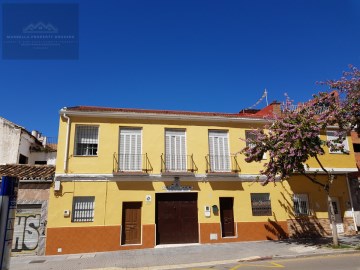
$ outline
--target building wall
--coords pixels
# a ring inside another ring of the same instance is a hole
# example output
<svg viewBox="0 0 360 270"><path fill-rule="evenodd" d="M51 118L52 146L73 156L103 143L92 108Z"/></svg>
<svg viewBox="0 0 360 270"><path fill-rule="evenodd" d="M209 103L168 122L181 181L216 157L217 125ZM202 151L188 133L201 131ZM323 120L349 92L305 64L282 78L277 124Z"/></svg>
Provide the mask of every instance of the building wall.
<svg viewBox="0 0 360 270"><path fill-rule="evenodd" d="M186 128L186 150L188 155L193 154L198 171L192 176L180 176L181 186L192 186L191 192L197 192L198 219L199 227L199 243L213 243L237 241L276 239L307 233L311 224L318 224L319 235L329 234L329 227L325 222L328 217L326 196L323 190L302 176L295 176L287 181L273 183L263 186L255 178L245 181L246 176L258 176L266 160L256 163L246 163L243 155L238 153L245 145L245 130L255 129L259 125L231 122L221 123L150 120L87 118L71 117L67 172L64 167L67 123L64 118L60 118L58 149L56 172L61 183L60 191L50 190L49 211L47 234L47 254L72 253L154 247L156 243L156 194L170 192L165 188L174 182L174 176L161 174L161 154L165 152L165 128ZM142 127L142 154L147 153L153 169L147 177L113 175L114 153L119 153L119 131L120 127ZM208 139L209 130L227 130L229 135L230 154L238 154L240 172L229 177L223 176L209 176L206 172L206 163L205 156L209 154ZM141 243L136 245L121 245L122 218L123 202L136 202L142 202L141 217L142 232ZM98 156L74 156L74 141L76 124L99 125ZM234 197L233 212L236 232L234 237L222 238L220 216L212 213L210 217L204 217L204 206L219 205L219 197ZM93 222L71 222L71 215L65 218L64 210L72 211L73 200L74 196L95 196L95 217ZM332 196L338 199L341 216L344 223L348 224L347 220L350 203L345 174L337 176L332 188ZM325 167L343 170L356 168L352 146L349 140L350 155L327 153L321 158ZM272 212L272 216L253 216L250 197L250 193L270 193ZM295 192L308 194L311 213L306 220L299 220L293 211L292 196ZM310 167L319 168L313 161L309 161ZM148 194L153 199L149 202L145 199ZM317 176L321 181L325 181L325 176ZM346 233L352 229L346 225Z"/></svg>
<svg viewBox="0 0 360 270"><path fill-rule="evenodd" d="M30 152L30 148L33 143L35 142L35 138L27 133L26 132L22 132L19 146L19 155L21 154L27 157L28 157L28 164L30 165L34 165L34 163L30 163L31 159L30 157L32 153ZM18 159L19 161L19 157L18 155Z"/></svg>
<svg viewBox="0 0 360 270"><path fill-rule="evenodd" d="M1 148L0 155L0 164L13 164L18 163L18 151L20 142L21 130L20 128L15 128L13 124L5 119L0 117L0 150Z"/></svg>
<svg viewBox="0 0 360 270"><path fill-rule="evenodd" d="M18 204L15 220L15 226L14 224L15 231L12 246L12 256L31 255L45 255L46 231L47 218L48 210L49 190L51 183L28 183L20 182L18 193L17 206Z"/></svg>
<svg viewBox="0 0 360 270"><path fill-rule="evenodd" d="M81 181L61 182L61 193L50 190L50 199L47 232L47 254L73 253L153 247L157 244L155 235L156 225L155 211L156 205L155 194L167 192L164 186L169 186L172 181L107 181ZM299 234L306 235L313 226L310 224L320 224L317 228L318 235L330 235L330 228L326 222L328 217L327 210L327 201L325 192L309 183L309 180L302 177L295 177L290 180L264 186L256 182L226 181L189 181L181 180L181 186L192 186L192 192L198 192L198 201L199 243L215 243L239 241L277 239ZM142 202L141 220L142 228L142 243L138 245L121 245L122 210L123 202L135 202ZM212 212L210 217L204 217L204 206L219 205L219 197L234 197L234 220L236 228L236 236L225 238L221 237L221 229L220 214L216 215ZM64 218L64 210L72 210L73 196L95 196L95 217L93 222L71 222L71 215ZM294 224L297 218L293 211L292 193L308 193L311 212L308 223L304 221L294 230ZM250 193L270 193L272 212L272 216L253 216L250 197ZM342 176L337 179L333 186L331 195L339 199L341 215L344 221L349 210L349 198L346 185L346 179ZM146 195L151 195L151 202L145 200ZM101 245L96 244L99 237L103 239ZM217 239L211 240L210 235L216 235ZM60 247L62 252L57 252Z"/></svg>
<svg viewBox="0 0 360 270"><path fill-rule="evenodd" d="M223 123L213 124L203 122L190 123L178 121L174 122L155 120L149 120L107 119L80 119L73 117L70 132L68 159L68 173L89 173L96 174L113 173L113 154L119 152L119 128L124 127L137 127L142 128L142 154L147 153L150 161L154 169L152 173L159 174L161 167L161 162L160 158L161 154L165 152L165 144L164 140L166 128L177 128L186 129L186 139L187 155L194 154L194 159L195 163L199 169L197 173L204 174L206 170L206 165L205 156L209 154L208 145L208 134L209 130L228 130L229 134L230 153L236 154L245 146L245 142L240 138L245 139L245 130L250 129L255 129L259 126L255 124ZM74 156L74 146L75 128L76 124L99 125L99 136L98 155L83 157ZM350 155L340 154L331 154L326 151L325 155L320 157L320 160L324 162L325 167L334 168L356 168L355 159L350 137L348 137L350 150ZM66 140L66 121L61 118L60 123L56 173L64 173L64 155ZM243 154L238 160L242 174L257 174L266 160L259 163L246 163ZM320 168L314 159L307 162L312 169Z"/></svg>
<svg viewBox="0 0 360 270"><path fill-rule="evenodd" d="M55 152L32 152L29 158L29 164L35 164L35 161L44 161L48 162L45 164L50 165L55 165L56 163L56 157L57 153Z"/></svg>

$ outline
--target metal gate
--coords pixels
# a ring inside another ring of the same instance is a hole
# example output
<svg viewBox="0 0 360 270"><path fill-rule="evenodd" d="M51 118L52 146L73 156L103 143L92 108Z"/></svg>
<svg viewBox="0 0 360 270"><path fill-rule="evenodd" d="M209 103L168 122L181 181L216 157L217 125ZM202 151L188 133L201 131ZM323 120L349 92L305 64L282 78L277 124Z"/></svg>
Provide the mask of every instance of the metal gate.
<svg viewBox="0 0 360 270"><path fill-rule="evenodd" d="M18 204L16 214L12 247L12 253L19 254L19 255L24 253L29 254L36 255L38 251L40 234L41 230L41 204Z"/></svg>

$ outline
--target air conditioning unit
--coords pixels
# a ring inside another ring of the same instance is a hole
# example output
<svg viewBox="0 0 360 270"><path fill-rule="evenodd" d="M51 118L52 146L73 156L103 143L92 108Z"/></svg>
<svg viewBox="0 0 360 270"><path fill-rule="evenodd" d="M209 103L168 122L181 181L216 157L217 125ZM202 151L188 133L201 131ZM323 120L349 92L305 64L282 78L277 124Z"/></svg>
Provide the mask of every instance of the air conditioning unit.
<svg viewBox="0 0 360 270"><path fill-rule="evenodd" d="M54 189L54 191L60 191L61 187L61 182L59 180L55 180Z"/></svg>

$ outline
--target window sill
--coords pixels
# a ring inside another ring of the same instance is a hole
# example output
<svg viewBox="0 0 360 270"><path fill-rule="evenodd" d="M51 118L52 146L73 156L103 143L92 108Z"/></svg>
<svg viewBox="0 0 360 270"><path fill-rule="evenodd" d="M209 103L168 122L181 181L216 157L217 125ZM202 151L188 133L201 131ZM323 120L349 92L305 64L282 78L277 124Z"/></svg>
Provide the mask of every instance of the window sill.
<svg viewBox="0 0 360 270"><path fill-rule="evenodd" d="M209 177L216 177L220 176L225 177L238 177L239 172L208 172L207 175Z"/></svg>
<svg viewBox="0 0 360 270"><path fill-rule="evenodd" d="M73 155L73 157L98 157L98 155Z"/></svg>
<svg viewBox="0 0 360 270"><path fill-rule="evenodd" d="M188 171L165 171L167 172L162 172L161 175L164 176L186 176L184 177L189 176L194 176L195 174L194 172Z"/></svg>
<svg viewBox="0 0 360 270"><path fill-rule="evenodd" d="M113 175L116 176L125 176L127 177L132 176L136 177L143 176L148 176L149 174L149 173L142 171L119 171L117 172L113 172Z"/></svg>

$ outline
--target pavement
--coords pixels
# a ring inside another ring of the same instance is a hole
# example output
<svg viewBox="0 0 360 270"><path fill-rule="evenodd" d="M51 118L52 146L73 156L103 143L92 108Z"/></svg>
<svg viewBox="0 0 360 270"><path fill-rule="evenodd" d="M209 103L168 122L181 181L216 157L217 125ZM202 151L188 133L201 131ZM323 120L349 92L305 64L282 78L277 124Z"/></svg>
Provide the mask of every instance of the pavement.
<svg viewBox="0 0 360 270"><path fill-rule="evenodd" d="M165 245L161 245L151 249L130 250L92 253L67 255L45 256L27 256L11 257L10 270L43 270L74 270L81 269L132 270L136 269L147 270L154 270L201 267L245 261L252 261L261 260L323 255L360 252L360 235L345 237L340 237L340 244L351 246L348 248L334 249L330 247L332 240L331 238L308 239L296 239L276 241L260 241L214 244Z"/></svg>

